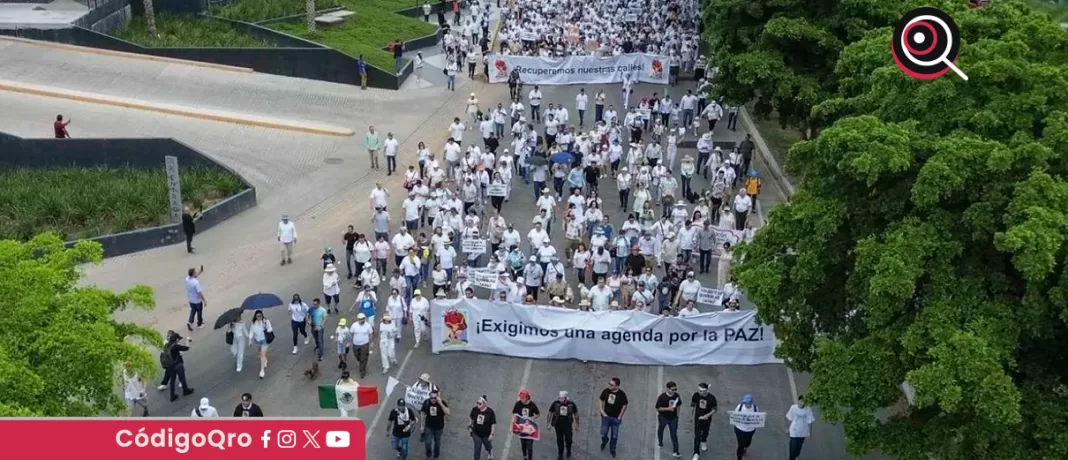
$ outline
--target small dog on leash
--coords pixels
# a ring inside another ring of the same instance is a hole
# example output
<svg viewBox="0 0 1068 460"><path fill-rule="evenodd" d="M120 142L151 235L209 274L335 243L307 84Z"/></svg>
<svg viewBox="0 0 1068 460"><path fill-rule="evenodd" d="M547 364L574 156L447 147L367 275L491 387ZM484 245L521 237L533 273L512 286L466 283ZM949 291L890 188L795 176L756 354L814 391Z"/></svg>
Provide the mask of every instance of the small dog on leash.
<svg viewBox="0 0 1068 460"><path fill-rule="evenodd" d="M320 373L319 364L317 361L313 361L311 367L304 372L304 375L308 377L309 379L313 381L318 379Z"/></svg>

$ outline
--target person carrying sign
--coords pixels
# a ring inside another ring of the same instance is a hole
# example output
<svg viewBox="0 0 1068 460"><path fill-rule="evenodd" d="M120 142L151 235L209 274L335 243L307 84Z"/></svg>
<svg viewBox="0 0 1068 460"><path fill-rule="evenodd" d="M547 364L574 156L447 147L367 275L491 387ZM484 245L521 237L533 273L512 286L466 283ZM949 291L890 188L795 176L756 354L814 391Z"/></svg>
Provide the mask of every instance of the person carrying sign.
<svg viewBox="0 0 1068 460"><path fill-rule="evenodd" d="M709 392L709 385L703 382L698 384L698 390L692 395L691 404L694 420L694 451L693 460L698 460L701 452L707 451L707 440L711 426L711 418L716 413L718 408L717 401L714 395ZM691 303L687 308L693 308Z"/></svg>
<svg viewBox="0 0 1068 460"><path fill-rule="evenodd" d="M540 415L540 411L536 404L532 401L530 392L525 389L521 389L518 395L518 399L513 407L512 425L520 423L522 419L533 421ZM522 455L524 460L533 460L533 446L534 440L527 438L520 438Z"/></svg>
<svg viewBox="0 0 1068 460"><path fill-rule="evenodd" d="M549 411L549 423L554 429L556 433L558 455L557 460L563 460L565 457L570 459L572 455L572 443L574 431L578 431L580 422L577 405L568 398L568 391L560 391L558 400L554 401L550 406Z"/></svg>
<svg viewBox="0 0 1068 460"><path fill-rule="evenodd" d="M741 460L747 455L747 451L750 446L757 427L756 426L742 423L733 423L737 442L736 456L737 460ZM745 394L742 399L741 403L736 406L735 412L740 413L755 413L760 411L755 405L751 394Z"/></svg>

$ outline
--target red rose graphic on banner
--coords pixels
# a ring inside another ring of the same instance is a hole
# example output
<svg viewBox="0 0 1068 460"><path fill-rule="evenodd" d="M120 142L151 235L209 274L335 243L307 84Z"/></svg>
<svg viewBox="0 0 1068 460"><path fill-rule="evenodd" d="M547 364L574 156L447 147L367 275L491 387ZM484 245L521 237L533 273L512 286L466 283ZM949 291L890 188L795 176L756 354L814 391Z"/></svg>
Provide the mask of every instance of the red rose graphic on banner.
<svg viewBox="0 0 1068 460"><path fill-rule="evenodd" d="M494 67L497 72L497 78L507 78L509 70L506 62L502 59L499 58L494 61Z"/></svg>
<svg viewBox="0 0 1068 460"><path fill-rule="evenodd" d="M650 64L650 77L656 79L661 79L663 76L663 66L662 62L658 59L653 58Z"/></svg>

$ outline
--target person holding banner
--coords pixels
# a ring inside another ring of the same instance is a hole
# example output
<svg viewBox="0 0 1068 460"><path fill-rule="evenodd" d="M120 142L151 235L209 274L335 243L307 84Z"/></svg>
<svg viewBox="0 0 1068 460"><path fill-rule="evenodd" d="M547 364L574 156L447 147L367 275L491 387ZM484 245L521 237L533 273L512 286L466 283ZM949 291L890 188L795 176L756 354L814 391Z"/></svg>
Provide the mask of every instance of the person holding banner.
<svg viewBox="0 0 1068 460"><path fill-rule="evenodd" d="M753 437L758 426L748 422L738 421L732 413L732 418L731 423L734 427L734 432L737 440L736 459L741 460L747 455L747 451L751 444ZM740 404L737 405L734 412L741 414L751 414L760 413L758 408L755 405L751 394L745 394L742 399Z"/></svg>

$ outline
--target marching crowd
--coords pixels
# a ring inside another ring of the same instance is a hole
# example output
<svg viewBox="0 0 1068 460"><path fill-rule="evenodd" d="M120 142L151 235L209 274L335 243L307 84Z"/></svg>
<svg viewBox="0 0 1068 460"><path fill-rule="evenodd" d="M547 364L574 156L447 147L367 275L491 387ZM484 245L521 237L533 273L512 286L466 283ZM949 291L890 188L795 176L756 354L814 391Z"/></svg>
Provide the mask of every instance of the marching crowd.
<svg viewBox="0 0 1068 460"><path fill-rule="evenodd" d="M627 310L685 317L696 314L703 288L717 289L717 309L738 310L741 293L729 275L732 245L752 238L760 177L751 167L754 144L749 137L726 151L711 140L721 118L734 131L737 112L706 99L704 81L675 101L667 94L635 95L629 83L624 83L620 110L608 103L603 88L590 95L581 87L571 101L546 101L537 85L525 94L518 78L510 80L511 100L483 102L472 92L465 113L446 127L450 139L436 152L420 141L411 165L397 165L399 145L390 133L384 143L372 126L363 139L373 168L384 153L388 174L403 175L403 189L389 189L377 183L368 198L370 223L348 226L340 236L341 251L327 245L322 251L322 295L307 302L295 294L288 304L293 355L314 340L317 363L326 360L330 346L344 379L367 376L374 339L384 374L397 363L396 345L409 333L416 348L428 337L430 322L430 298L487 298L499 301L597 311ZM554 0L521 3L505 20L500 39L507 52L549 56L643 52L670 54L672 73L695 66L697 12L692 2L605 0L586 2ZM399 458L408 458L410 437L417 432L429 459L440 459L441 433L452 410L435 387L419 408L401 399L389 415L386 431ZM470 73L488 49L488 6L477 6L464 21L459 14L445 45L451 66L470 64ZM225 329L237 372L243 369L245 348L256 347L261 379L265 376L276 328L257 310L247 325L239 317ZM613 378L599 396L601 449L616 458L620 427L629 403L619 378ZM580 425L577 405L561 390L546 410L547 425L555 432L558 459L570 458L573 433ZM684 404L675 383L670 381L655 403L660 447L667 430L673 457L681 456L677 432ZM498 417L483 396L464 418L472 435L474 460L486 452L491 460ZM694 460L705 451L717 400L705 383L690 398ZM190 395L181 356L190 343L173 333L163 386L177 400L176 388ZM791 460L797 459L814 417L801 398L788 410ZM203 323L204 294L197 279L201 271L191 269L186 280L190 329ZM535 422L542 414L529 391L522 390L507 420L509 425ZM290 265L299 230L286 215L277 228L281 265ZM746 456L757 426L733 422L738 460ZM126 377L127 398L134 409L143 408L143 386ZM246 393L233 416L263 416ZM529 216L508 220L502 213L505 204L530 208ZM750 394L733 407L735 413L760 412ZM696 138L698 158L678 154L680 142ZM204 397L192 417L219 416ZM534 446L530 436L520 436L524 460L532 459ZM712 274L715 285L702 285L701 274ZM532 185L533 195L519 192L519 183ZM327 330L331 313L340 315L333 330ZM398 208L389 204L394 194L403 199ZM698 174L709 184L702 188L693 181ZM356 290L350 306L346 286ZM350 372L350 352L357 363ZM698 135L703 119L708 129Z"/></svg>
<svg viewBox="0 0 1068 460"><path fill-rule="evenodd" d="M674 71L692 69L696 62L699 38L697 32L700 13L695 2L671 0L549 0L537 2L518 2L513 14L504 21L500 33L501 51L508 54L549 57L561 57L581 55L608 56L639 52L669 56Z"/></svg>

